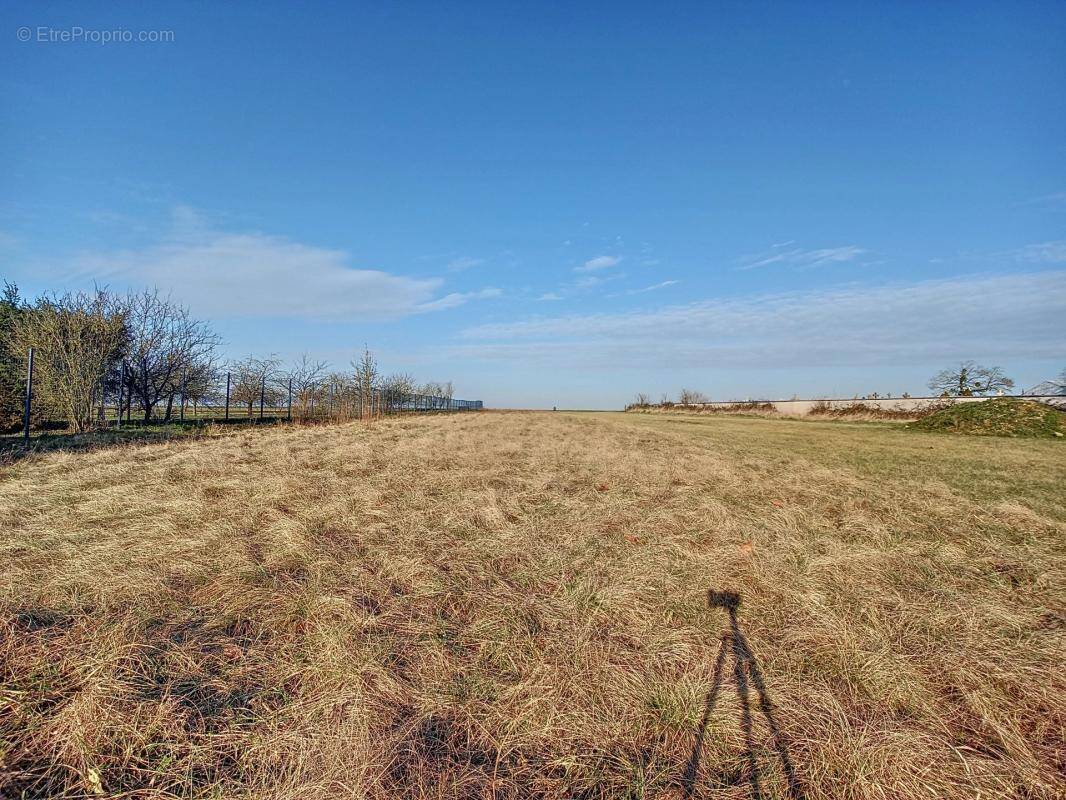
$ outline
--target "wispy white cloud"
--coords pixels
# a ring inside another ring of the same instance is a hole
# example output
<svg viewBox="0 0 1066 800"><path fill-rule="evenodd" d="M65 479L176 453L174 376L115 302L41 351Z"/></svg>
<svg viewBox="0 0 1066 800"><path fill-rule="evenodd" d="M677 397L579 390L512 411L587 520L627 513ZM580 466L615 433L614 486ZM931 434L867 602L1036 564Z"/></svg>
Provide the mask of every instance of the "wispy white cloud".
<svg viewBox="0 0 1066 800"><path fill-rule="evenodd" d="M139 220L128 214L108 209L96 209L84 213L83 216L91 222L100 225L120 225L126 227L143 227Z"/></svg>
<svg viewBox="0 0 1066 800"><path fill-rule="evenodd" d="M138 249L83 253L73 258L73 270L66 263L50 270L54 279L67 284L94 282L120 287L156 286L169 291L199 314L210 318L281 317L327 320L382 320L450 308L475 299L496 296L499 290L493 289L435 297L443 282L440 278L414 278L377 270L352 267L347 252L309 245L258 232L240 233L218 230L197 210L181 206L174 208L171 228L158 244Z"/></svg>
<svg viewBox="0 0 1066 800"><path fill-rule="evenodd" d="M600 286L620 280L625 277L625 273L611 273L609 274L587 274L581 275L571 282L561 284L553 291L542 294L538 300L561 300L585 294Z"/></svg>
<svg viewBox="0 0 1066 800"><path fill-rule="evenodd" d="M983 265L987 268L999 268L1010 263L1025 265L1053 265L1066 263L1066 238L1035 243L998 250L984 249L961 250L951 255L928 258L928 264L939 264L952 262L976 265Z"/></svg>
<svg viewBox="0 0 1066 800"><path fill-rule="evenodd" d="M743 257L739 269L746 270L758 268L775 264L807 268L836 263L841 263L853 261L868 251L854 245L831 248L813 249L792 248L793 240L772 245L770 252Z"/></svg>
<svg viewBox="0 0 1066 800"><path fill-rule="evenodd" d="M590 259L580 266L576 267L574 271L581 272L590 272L597 271L613 267L622 261L620 257L606 255L602 255Z"/></svg>
<svg viewBox="0 0 1066 800"><path fill-rule="evenodd" d="M628 295L635 295L654 291L678 284L679 280L666 280L643 288L630 290L625 293Z"/></svg>
<svg viewBox="0 0 1066 800"><path fill-rule="evenodd" d="M1066 263L1066 239L1027 245L1012 252L1016 259L1024 262L1049 264Z"/></svg>
<svg viewBox="0 0 1066 800"><path fill-rule="evenodd" d="M1066 191L1061 191L1030 198L1014 203L1015 207L1034 206L1051 206L1066 205Z"/></svg>
<svg viewBox="0 0 1066 800"><path fill-rule="evenodd" d="M490 287L475 292L455 293L450 293L438 299L418 305L418 310L423 312L454 308L464 304L471 300L487 299L502 296L502 290L494 287Z"/></svg>
<svg viewBox="0 0 1066 800"><path fill-rule="evenodd" d="M452 259L447 265L447 269L452 272L458 272L467 270L481 265L487 262L482 258L469 257L465 256Z"/></svg>
<svg viewBox="0 0 1066 800"><path fill-rule="evenodd" d="M969 276L945 280L710 300L650 310L534 318L518 322L471 327L462 334L461 354L489 359L500 358L604 368L623 362L631 366L728 366L732 367L859 366L924 363L961 358L999 359L1059 357L1066 349L1066 270L1025 274Z"/></svg>
<svg viewBox="0 0 1066 800"><path fill-rule="evenodd" d="M570 287L577 290L587 290L601 285L619 280L625 277L623 274L613 274L611 275L587 275L578 279Z"/></svg>

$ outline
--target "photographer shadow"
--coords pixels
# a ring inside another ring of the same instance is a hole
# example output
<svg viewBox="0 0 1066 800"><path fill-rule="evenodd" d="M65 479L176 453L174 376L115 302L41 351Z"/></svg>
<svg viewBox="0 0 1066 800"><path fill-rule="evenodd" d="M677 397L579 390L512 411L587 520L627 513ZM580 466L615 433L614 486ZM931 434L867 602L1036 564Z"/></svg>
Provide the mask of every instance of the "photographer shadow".
<svg viewBox="0 0 1066 800"><path fill-rule="evenodd" d="M715 708L723 679L726 658L731 652L733 659L733 677L740 706L740 721L745 743L745 758L752 799L761 800L763 792L756 755L751 706L751 689L753 685L758 698L758 706L769 727L775 751L781 764L786 784L786 797L796 800L802 800L804 794L789 753L785 739L774 716L773 707L758 662L738 624L737 609L741 598L736 592L708 590L708 603L711 608L725 608L729 617L729 631L722 634L721 642L715 662L711 687L706 697L703 713L692 752L683 776L684 797L690 798L694 796L700 761L708 725Z"/></svg>

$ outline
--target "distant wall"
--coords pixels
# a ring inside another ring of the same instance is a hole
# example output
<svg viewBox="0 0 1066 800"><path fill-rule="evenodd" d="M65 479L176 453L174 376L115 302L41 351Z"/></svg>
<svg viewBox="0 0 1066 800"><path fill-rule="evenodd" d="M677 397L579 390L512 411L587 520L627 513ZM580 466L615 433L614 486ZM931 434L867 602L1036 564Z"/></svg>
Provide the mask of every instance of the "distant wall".
<svg viewBox="0 0 1066 800"><path fill-rule="evenodd" d="M871 408L904 411L917 411L932 405L981 402L992 398L988 397L911 397L909 398L887 398L865 399L856 398L842 399L802 399L713 402L695 404L680 408L705 408L726 407L734 405L738 402L749 402L770 403L778 413L787 415L802 416L809 414L816 405L826 404L833 408L844 408L860 403ZM1027 395L1023 398L1066 408L1066 396L1058 395Z"/></svg>

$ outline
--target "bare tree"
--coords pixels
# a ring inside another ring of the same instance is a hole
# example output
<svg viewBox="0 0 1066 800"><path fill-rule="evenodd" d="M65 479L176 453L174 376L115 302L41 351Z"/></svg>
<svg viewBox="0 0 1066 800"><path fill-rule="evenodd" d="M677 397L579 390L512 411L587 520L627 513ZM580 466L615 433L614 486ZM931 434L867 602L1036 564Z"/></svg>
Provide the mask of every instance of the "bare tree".
<svg viewBox="0 0 1066 800"><path fill-rule="evenodd" d="M441 408L451 408L451 402L454 396L454 389L453 382L449 380L441 383L439 396L441 401Z"/></svg>
<svg viewBox="0 0 1066 800"><path fill-rule="evenodd" d="M649 406L649 395L642 393L637 393L636 400L633 406L640 408L645 408Z"/></svg>
<svg viewBox="0 0 1066 800"><path fill-rule="evenodd" d="M352 366L354 370L354 380L360 419L369 419L375 414L375 385L379 377L377 362L367 347L358 361L353 361Z"/></svg>
<svg viewBox="0 0 1066 800"><path fill-rule="evenodd" d="M13 353L23 353L30 347L35 347L35 392L48 411L63 416L75 432L85 431L92 425L94 408L102 404L105 385L128 340L123 307L106 290L98 289L92 293L69 293L42 297L13 318L10 345Z"/></svg>
<svg viewBox="0 0 1066 800"><path fill-rule="evenodd" d="M1060 395L1066 395L1066 368L1059 375L1058 377L1053 379L1049 382L1053 391L1049 393Z"/></svg>
<svg viewBox="0 0 1066 800"><path fill-rule="evenodd" d="M435 398L440 396L443 390L443 389L440 383L436 381L427 381L420 385L417 392L426 396Z"/></svg>
<svg viewBox="0 0 1066 800"><path fill-rule="evenodd" d="M354 404L354 381L352 375L340 371L330 373L324 378L325 387L322 399L329 414L334 417L350 418Z"/></svg>
<svg viewBox="0 0 1066 800"><path fill-rule="evenodd" d="M323 389L323 384L326 379L328 365L326 361L314 360L305 352L288 370L287 377L291 382L294 398L294 402L300 415L306 415L313 405L313 401L322 399Z"/></svg>
<svg viewBox="0 0 1066 800"><path fill-rule="evenodd" d="M682 389L679 394L679 404L684 405L693 405L708 402L708 398L702 393L698 391L689 389Z"/></svg>
<svg viewBox="0 0 1066 800"><path fill-rule="evenodd" d="M437 409L446 408L450 406L450 402L454 395L453 383L450 381L445 382L435 381L427 381L419 387L418 393L427 396L430 400L431 407Z"/></svg>
<svg viewBox="0 0 1066 800"><path fill-rule="evenodd" d="M984 367L971 360L960 363L958 367L943 370L933 377L928 385L931 390L941 396L980 396L995 392L1003 392L1014 388L1014 381L1006 377L1000 367Z"/></svg>
<svg viewBox="0 0 1066 800"><path fill-rule="evenodd" d="M272 407L278 403L281 397L277 382L281 361L275 356L262 358L251 356L232 364L233 379L231 393L233 400L246 406L248 417L252 417L255 405L261 402L265 405Z"/></svg>
<svg viewBox="0 0 1066 800"><path fill-rule="evenodd" d="M182 379L211 363L219 338L206 323L192 318L186 308L153 289L129 295L124 303L130 338L127 354L128 362L128 387L143 411L145 421L151 420L154 408L164 399L167 404L165 418L169 419L175 395L180 393Z"/></svg>
<svg viewBox="0 0 1066 800"><path fill-rule="evenodd" d="M398 410L407 407L415 393L416 384L414 378L408 373L393 373L385 378L382 384L382 389L385 393L386 405L389 410Z"/></svg>
<svg viewBox="0 0 1066 800"><path fill-rule="evenodd" d="M1028 394L1039 395L1049 395L1066 396L1066 368L1059 375L1059 376L1040 383L1029 390Z"/></svg>
<svg viewBox="0 0 1066 800"><path fill-rule="evenodd" d="M190 369L183 373L181 398L183 404L191 402L194 418L198 415L199 407L202 403L216 401L222 397L219 385L219 370L214 360L205 360L193 365Z"/></svg>

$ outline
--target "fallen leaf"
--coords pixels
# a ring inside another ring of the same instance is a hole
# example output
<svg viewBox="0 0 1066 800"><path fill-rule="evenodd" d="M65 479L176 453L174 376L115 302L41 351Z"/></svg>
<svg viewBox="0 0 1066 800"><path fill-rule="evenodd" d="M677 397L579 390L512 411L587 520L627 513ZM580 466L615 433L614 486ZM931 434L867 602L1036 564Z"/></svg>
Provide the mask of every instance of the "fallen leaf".
<svg viewBox="0 0 1066 800"><path fill-rule="evenodd" d="M598 492L605 492L609 489L608 484L604 483L600 483L596 488Z"/></svg>
<svg viewBox="0 0 1066 800"><path fill-rule="evenodd" d="M103 795L104 791L102 784L101 778L98 771L92 767L87 770L86 780L93 793L97 795Z"/></svg>

